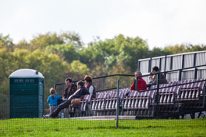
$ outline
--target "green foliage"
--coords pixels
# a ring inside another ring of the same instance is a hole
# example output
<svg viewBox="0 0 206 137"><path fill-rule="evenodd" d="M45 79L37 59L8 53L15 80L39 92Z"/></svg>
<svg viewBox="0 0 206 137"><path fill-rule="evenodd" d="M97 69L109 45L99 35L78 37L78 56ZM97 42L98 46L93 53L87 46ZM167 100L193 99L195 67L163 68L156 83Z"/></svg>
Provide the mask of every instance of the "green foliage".
<svg viewBox="0 0 206 137"><path fill-rule="evenodd" d="M44 52L39 51L41 50L37 50L33 52L28 56L28 60L30 60L30 62L28 68L34 69L40 71L44 76L46 80L46 83L53 83L62 81L62 77L64 76L64 72L65 72L69 69L69 65L58 56L54 54L48 54Z"/></svg>
<svg viewBox="0 0 206 137"><path fill-rule="evenodd" d="M162 48L155 47L150 51L149 52L149 57L154 57L168 55L172 54L172 51L166 48L162 49Z"/></svg>
<svg viewBox="0 0 206 137"><path fill-rule="evenodd" d="M63 44L64 42L62 37L57 35L58 34L54 33L49 32L45 34L37 34L39 35L35 36L34 37L31 41L30 40L31 44L35 45L39 45L41 48L44 47L48 46L48 45Z"/></svg>
<svg viewBox="0 0 206 137"><path fill-rule="evenodd" d="M169 51L173 54L175 54L187 52L199 51L206 50L206 45L190 45L192 44L186 45L182 44L180 45L168 46L163 49Z"/></svg>
<svg viewBox="0 0 206 137"><path fill-rule="evenodd" d="M82 43L81 38L79 34L74 32L63 32L61 35L62 38L63 36L64 43L68 43L73 44L76 49L81 49L83 44L83 41Z"/></svg>
<svg viewBox="0 0 206 137"><path fill-rule="evenodd" d="M168 46L164 48L155 47L150 50L147 44L147 42L139 37L127 37L121 34L118 35L111 39L101 40L99 38L89 43L87 47L82 46L84 45L79 34L74 32L61 32L60 34L48 32L44 34L37 34L29 43L25 40L20 41L18 44L14 45L9 35L5 36L2 34L0 34L0 85L8 84L8 76L14 71L18 69L24 68L28 68L35 69L39 71L44 75L46 79L46 83L61 82L63 81L63 79L69 76L76 80L82 79L84 75L89 74L93 77L99 76L119 73L124 74L132 74L137 68L138 59L141 59L150 57L161 56L185 52L197 51L202 50L206 50L206 45L186 45L182 44L180 45Z"/></svg>
<svg viewBox="0 0 206 137"><path fill-rule="evenodd" d="M56 54L60 56L61 57L62 57L69 63L70 63L74 60L79 60L80 58L79 54L73 44L62 44L60 45L55 45L47 46L45 50L45 52L50 53Z"/></svg>
<svg viewBox="0 0 206 137"><path fill-rule="evenodd" d="M148 47L145 41L138 37L132 38L129 37L125 38L124 37L120 40L119 40L120 42L117 41L118 45L121 45L121 47L119 47L120 51L119 52L119 56L117 61L120 62L122 61L126 66L130 66L132 71L132 72L136 70L137 69L137 65L138 59L144 58L148 56L147 54L148 50Z"/></svg>
<svg viewBox="0 0 206 137"><path fill-rule="evenodd" d="M14 47L20 49L25 49L33 51L35 49L32 49L32 47L30 43L29 44L26 40L22 40ZM33 47L34 47L34 46L33 45Z"/></svg>
<svg viewBox="0 0 206 137"><path fill-rule="evenodd" d="M9 35L3 36L3 34L0 34L0 50L2 48L6 48L8 52L9 50L10 52L13 51L13 45L14 47L13 41L10 37Z"/></svg>
<svg viewBox="0 0 206 137"><path fill-rule="evenodd" d="M137 65L138 59L147 57L148 47L145 41L138 37L133 38L127 37L126 38L121 34L117 36L116 36L112 39L107 39L104 41L101 40L97 42L91 43L90 44L86 50L84 48L81 52L80 50L81 56L80 61L86 63L84 64L88 64L90 68L91 68L93 64L97 64L98 66L101 62L101 64L105 64L105 67L109 67L111 68L118 62L122 62L126 65L130 67L133 72L137 69Z"/></svg>
<svg viewBox="0 0 206 137"><path fill-rule="evenodd" d="M64 44L68 43L66 44L72 44L76 47L74 48L81 48L82 46L81 38L80 38L79 34L78 34L74 32L63 32L60 34L59 35L56 33L47 32L46 34L39 34L33 38L30 42L33 46L38 46L40 48L44 48L50 45L55 45Z"/></svg>
<svg viewBox="0 0 206 137"><path fill-rule="evenodd" d="M79 60L75 60L70 64L69 65L69 73L67 75L71 77L76 79L77 80L82 80L85 75L90 73L90 71L86 64L81 63Z"/></svg>
<svg viewBox="0 0 206 137"><path fill-rule="evenodd" d="M66 62L61 59L58 55L52 54L48 54L39 50L35 50L34 52L31 52L27 50L23 49L24 50L15 49L15 51L13 52L7 52L6 49L1 49L0 52L0 85L4 84L4 83L8 84L8 78L11 73L19 69L26 68L34 69L39 71L43 74L45 78L47 83L53 83L62 81L62 77L64 76L64 71L65 73L67 69L68 71L69 66Z"/></svg>
<svg viewBox="0 0 206 137"><path fill-rule="evenodd" d="M9 107L10 101L8 97L9 97L9 86L3 86L5 87L0 87L0 98L1 96L0 103L0 119L8 119L9 117Z"/></svg>
<svg viewBox="0 0 206 137"><path fill-rule="evenodd" d="M8 47L13 45L13 41L10 37L9 35L3 36L3 34L0 34L0 46L3 45L7 46Z"/></svg>
<svg viewBox="0 0 206 137"><path fill-rule="evenodd" d="M71 71L75 73L82 72L80 73L85 74L89 73L89 69L86 67L88 66L82 63L78 60L76 60L74 61L70 64L70 69L73 70Z"/></svg>

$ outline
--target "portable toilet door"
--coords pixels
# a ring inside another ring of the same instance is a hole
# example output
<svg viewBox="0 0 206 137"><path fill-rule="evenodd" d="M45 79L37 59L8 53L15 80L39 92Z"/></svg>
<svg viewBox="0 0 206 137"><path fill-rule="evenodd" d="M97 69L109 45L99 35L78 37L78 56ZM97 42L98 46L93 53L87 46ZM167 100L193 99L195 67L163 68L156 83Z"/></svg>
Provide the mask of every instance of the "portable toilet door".
<svg viewBox="0 0 206 137"><path fill-rule="evenodd" d="M44 76L39 72L35 70L31 69L19 69L11 74L9 77L10 85L10 118L35 118L39 117L39 118L43 116L44 104Z"/></svg>

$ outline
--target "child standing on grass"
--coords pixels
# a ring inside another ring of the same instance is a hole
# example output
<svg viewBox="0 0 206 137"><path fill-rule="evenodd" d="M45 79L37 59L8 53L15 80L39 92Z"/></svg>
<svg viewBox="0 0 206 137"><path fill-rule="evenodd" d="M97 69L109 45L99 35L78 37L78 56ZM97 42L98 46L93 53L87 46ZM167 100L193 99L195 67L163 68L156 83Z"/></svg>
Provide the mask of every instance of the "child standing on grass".
<svg viewBox="0 0 206 137"><path fill-rule="evenodd" d="M48 97L47 102L49 103L50 107L50 115L57 107L57 102L59 98L60 100L60 96L59 96L54 88L51 88L50 90L50 94L52 94Z"/></svg>

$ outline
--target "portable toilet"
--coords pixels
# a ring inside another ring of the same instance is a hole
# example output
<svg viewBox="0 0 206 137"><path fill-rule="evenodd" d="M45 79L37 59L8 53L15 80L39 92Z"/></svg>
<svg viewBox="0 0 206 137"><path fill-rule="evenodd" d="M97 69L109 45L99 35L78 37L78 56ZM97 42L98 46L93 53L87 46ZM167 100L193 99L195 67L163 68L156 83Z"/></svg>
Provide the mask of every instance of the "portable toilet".
<svg viewBox="0 0 206 137"><path fill-rule="evenodd" d="M9 77L10 85L10 118L35 118L39 117L39 118L43 116L44 104L44 76L39 72L35 70L31 69L19 69L11 74Z"/></svg>

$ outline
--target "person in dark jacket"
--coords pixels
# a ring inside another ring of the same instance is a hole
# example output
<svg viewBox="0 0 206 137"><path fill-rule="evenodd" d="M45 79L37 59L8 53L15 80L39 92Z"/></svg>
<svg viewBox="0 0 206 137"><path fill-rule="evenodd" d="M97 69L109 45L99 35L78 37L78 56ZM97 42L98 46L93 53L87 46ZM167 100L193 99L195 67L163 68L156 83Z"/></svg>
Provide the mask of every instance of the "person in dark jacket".
<svg viewBox="0 0 206 137"><path fill-rule="evenodd" d="M87 88L87 89L92 96L92 98L96 98L96 93L94 85L92 83L92 78L88 75L87 74L84 78L84 79L86 83L85 88Z"/></svg>
<svg viewBox="0 0 206 137"><path fill-rule="evenodd" d="M86 88L84 86L84 82L80 81L79 81L77 85L81 87L82 88L80 88L72 95L68 98L69 99L59 105L58 106L56 110L54 112L47 116L48 115L43 115L44 118L48 118L50 117L54 118L58 116L58 114L62 109L67 108L68 108L71 103L72 99L79 98L80 98L85 95L90 94Z"/></svg>
<svg viewBox="0 0 206 137"><path fill-rule="evenodd" d="M159 84L168 84L168 80L167 82L165 75L162 73L161 74L159 68L156 66L155 65L152 69L153 71L151 72L155 75L153 81L151 83L147 84L147 87L150 87L152 85L157 85L157 82L159 82ZM161 77L158 77L158 74L155 73L160 73L159 76Z"/></svg>
<svg viewBox="0 0 206 137"><path fill-rule="evenodd" d="M72 95L76 92L77 88L76 84L74 84L73 85L72 80L69 76L66 80L65 78L66 87L67 86L65 90L64 89L63 99L65 100L66 98L66 100Z"/></svg>

